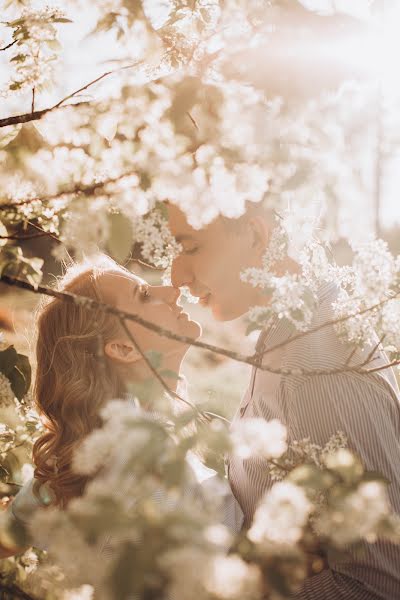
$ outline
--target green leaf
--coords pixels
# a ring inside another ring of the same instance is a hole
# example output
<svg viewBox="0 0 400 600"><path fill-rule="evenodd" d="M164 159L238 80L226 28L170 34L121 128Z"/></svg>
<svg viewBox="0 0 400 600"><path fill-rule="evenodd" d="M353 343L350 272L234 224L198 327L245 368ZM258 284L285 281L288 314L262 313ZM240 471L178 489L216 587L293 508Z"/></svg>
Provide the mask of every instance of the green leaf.
<svg viewBox="0 0 400 600"><path fill-rule="evenodd" d="M0 132L0 149L7 147L16 137L20 131L22 126L23 125L19 124L15 126L4 127ZM7 235L7 231L1 230L0 235ZM0 240L0 246L2 243L6 243L6 240ZM0 230L2 225L0 224Z"/></svg>
<svg viewBox="0 0 400 600"><path fill-rule="evenodd" d="M18 358L18 353L12 345L0 352L0 372L9 377L15 366Z"/></svg>
<svg viewBox="0 0 400 600"><path fill-rule="evenodd" d="M46 41L47 46L53 50L58 51L62 50L62 46L60 42L56 39L52 39Z"/></svg>
<svg viewBox="0 0 400 600"><path fill-rule="evenodd" d="M73 21L67 18L63 17L60 17L53 19L53 22L58 23L73 23Z"/></svg>
<svg viewBox="0 0 400 600"><path fill-rule="evenodd" d="M179 374L169 369L167 369L160 371L160 373L159 373L161 377L170 379L179 380L180 378Z"/></svg>
<svg viewBox="0 0 400 600"><path fill-rule="evenodd" d="M159 369L162 363L163 357L162 353L152 350L145 352L145 355L147 359L151 365L154 369Z"/></svg>
<svg viewBox="0 0 400 600"><path fill-rule="evenodd" d="M161 214L164 219L167 220L168 218L168 210L166 205L165 202L159 201L155 204L154 210L158 210Z"/></svg>
<svg viewBox="0 0 400 600"><path fill-rule="evenodd" d="M108 242L108 248L110 253L114 259L121 263L125 262L130 255L133 243L133 234L132 223L126 216L121 213L115 213L110 215L110 234Z"/></svg>
<svg viewBox="0 0 400 600"><path fill-rule="evenodd" d="M18 54L12 58L11 57L10 62L16 62L20 63L25 61L27 57L27 55L25 54L19 53L21 54Z"/></svg>

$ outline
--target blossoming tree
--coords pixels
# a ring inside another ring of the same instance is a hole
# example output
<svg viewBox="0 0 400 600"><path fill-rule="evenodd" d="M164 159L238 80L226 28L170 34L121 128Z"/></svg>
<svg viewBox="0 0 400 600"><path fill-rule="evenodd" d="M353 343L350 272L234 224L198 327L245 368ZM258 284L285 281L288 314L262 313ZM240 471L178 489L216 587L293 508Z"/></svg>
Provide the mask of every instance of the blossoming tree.
<svg viewBox="0 0 400 600"><path fill-rule="evenodd" d="M354 68L326 80L295 82L295 70L305 66L286 54L294 32L303 29L334 37L343 25L356 32L360 26L353 16L336 14L327 2L173 0L165 5L147 1L100 0L94 8L81 0L68 0L63 10L13 0L3 3L0 58L5 67L0 124L0 277L3 284L57 297L66 302L84 302L88 311L99 304L46 286L46 263L27 246L39 240L45 244L46 261L88 255L100 248L122 263L132 257L162 269L167 280L171 259L180 249L167 227L164 202L178 204L194 228L204 227L219 215L234 219L242 215L248 202L263 203L279 215L261 268L243 271L242 278L272 295L269 307L253 307L249 314L249 330L262 329L273 315L290 320L299 336L308 335L319 282L335 281L340 288L334 324L339 334L356 346L370 344L375 350L359 365L350 360L339 368L366 374L388 366L373 367L374 351L383 344L394 367L400 364L400 258L392 255L386 242L364 236L372 217L364 210L358 232L353 231L349 193L356 211L362 204L368 182L369 155L361 150L372 135L361 127L374 110L375 90L368 79L357 86L338 87L348 75L364 76ZM289 445L282 424L248 419L230 431L224 420L194 405L178 416L167 411L162 419L154 419L117 399L103 409L104 426L89 435L76 455L76 470L91 477L102 464L101 474L91 480L83 496L72 501L65 511L50 507L33 519L35 537L52 541L50 554L31 548L19 557L1 560L0 583L11 597L52 598L161 598L225 600L288 597L310 572L321 569L320 546L340 552L347 545L384 537L399 541L399 519L391 513L384 478L366 471L339 431L323 448L303 439ZM262 457L276 484L257 509L252 526L235 538L219 522L215 487L201 498L192 497L186 465L187 452L200 448L206 463L217 468L223 478L223 452ZM28 359L6 344L0 353L0 489L3 499L15 494L42 426L29 401L30 368ZM338 267L329 257L329 243L352 233L353 264ZM199 347L266 370L255 355L247 356L197 340L185 340ZM11 529L3 512L0 537L2 546L27 545L26 531ZM302 267L298 274L273 275L272 265L289 254ZM259 57L268 51L273 58L264 78L258 77L262 61L249 68L246 57L250 48ZM100 309L116 314L122 324L132 319L167 336L180 336L103 304ZM151 356L147 358L166 395L171 394ZM99 56L109 66L98 71ZM194 421L197 433L185 428ZM83 69L70 68L79 59Z"/></svg>

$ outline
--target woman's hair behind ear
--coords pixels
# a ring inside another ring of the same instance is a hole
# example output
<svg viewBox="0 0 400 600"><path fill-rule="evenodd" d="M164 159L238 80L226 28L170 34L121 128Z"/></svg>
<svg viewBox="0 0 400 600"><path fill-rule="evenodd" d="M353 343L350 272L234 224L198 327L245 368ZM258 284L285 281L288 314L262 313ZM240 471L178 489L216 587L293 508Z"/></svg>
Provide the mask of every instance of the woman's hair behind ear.
<svg viewBox="0 0 400 600"><path fill-rule="evenodd" d="M80 303L71 303L53 298L42 305L39 313L36 352L37 364L34 391L36 405L45 427L45 432L36 442L33 449L33 458L35 465L35 477L43 483L48 482L56 497L56 503L63 507L73 497L83 493L88 478L75 474L71 468L72 454L87 434L100 425L99 409L110 399L121 397L125 391L123 381L116 368L103 354L104 343L117 333L119 325L116 318L99 309L87 309ZM99 279L109 271L124 271L108 257L101 256L97 260L69 267L59 286L60 289L103 302L98 285Z"/></svg>

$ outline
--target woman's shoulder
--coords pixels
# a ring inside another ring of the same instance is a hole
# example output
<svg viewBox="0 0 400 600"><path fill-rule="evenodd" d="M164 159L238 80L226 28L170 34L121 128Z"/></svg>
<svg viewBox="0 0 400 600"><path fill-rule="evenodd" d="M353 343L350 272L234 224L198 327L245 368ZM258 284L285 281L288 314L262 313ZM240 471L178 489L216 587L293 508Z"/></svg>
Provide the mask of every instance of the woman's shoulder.
<svg viewBox="0 0 400 600"><path fill-rule="evenodd" d="M7 508L7 510L14 518L23 523L28 523L33 514L38 508L47 506L51 504L55 501L55 496L49 484L40 482L39 480L33 477L24 484Z"/></svg>

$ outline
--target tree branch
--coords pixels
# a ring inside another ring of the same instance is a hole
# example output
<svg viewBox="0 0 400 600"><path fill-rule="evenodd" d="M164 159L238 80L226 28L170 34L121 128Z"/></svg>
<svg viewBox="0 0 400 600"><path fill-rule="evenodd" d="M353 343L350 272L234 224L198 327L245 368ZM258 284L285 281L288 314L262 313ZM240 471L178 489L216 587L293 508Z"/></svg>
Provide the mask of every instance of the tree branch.
<svg viewBox="0 0 400 600"><path fill-rule="evenodd" d="M141 61L139 62L124 66L104 73L78 89L66 96L54 105L45 109L38 111L33 111L29 113L22 114L11 117L0 119L0 127L4 127L24 123L41 119L45 114L61 108L65 108L64 103L68 100L74 98L76 95L92 86L103 79L118 72L136 67L144 63ZM83 101L66 106L78 106L90 104L90 101Z"/></svg>
<svg viewBox="0 0 400 600"><path fill-rule="evenodd" d="M46 114L56 109L54 106L49 108L36 111L22 114L6 118L0 119L0 128L18 124L21 124L33 121L39 120ZM75 106L73 107L89 104L86 100L72 105L62 106L56 108L65 108L69 106Z"/></svg>
<svg viewBox="0 0 400 600"><path fill-rule="evenodd" d="M64 196L78 194L89 196L99 189L109 184L118 182L124 178L137 174L137 171L129 171L120 175L97 182L86 185L78 184L68 190L63 191L50 195L39 198L37 197L31 198L17 202L12 202L0 203L0 212L2 211L11 210L18 207L35 202L47 203L61 198Z"/></svg>
<svg viewBox="0 0 400 600"><path fill-rule="evenodd" d="M60 300L83 305L88 309L99 309L120 319L129 320L137 323L145 328L155 332L159 335L182 343L186 345L194 346L208 351L257 368L264 371L279 375L297 375L309 376L332 375L349 372L364 374L374 373L400 364L400 359L373 369L363 369L363 363L355 366L345 366L332 369L291 369L285 368L277 369L265 364L261 364L259 353L250 356L242 354L191 338L191 337L177 334L135 314L125 312L105 303L101 303L89 298L81 296L68 292L62 292L40 285L34 285L22 280L2 274L0 278L0 282L36 293L56 298ZM295 338L289 338L285 343L290 343ZM374 310L374 306L367 310ZM309 332L302 332L303 336ZM351 314L348 318L355 316ZM367 312L366 308L363 312Z"/></svg>
<svg viewBox="0 0 400 600"><path fill-rule="evenodd" d="M40 233L35 233L23 235L14 234L8 235L0 235L0 239L7 240L11 240L24 241L34 239L51 235L44 231Z"/></svg>

